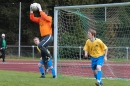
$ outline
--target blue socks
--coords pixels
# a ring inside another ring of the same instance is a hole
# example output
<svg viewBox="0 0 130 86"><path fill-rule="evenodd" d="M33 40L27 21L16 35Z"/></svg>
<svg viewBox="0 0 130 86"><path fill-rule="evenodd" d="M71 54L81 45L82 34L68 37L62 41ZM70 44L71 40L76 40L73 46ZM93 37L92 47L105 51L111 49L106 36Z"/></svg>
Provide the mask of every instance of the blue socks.
<svg viewBox="0 0 130 86"><path fill-rule="evenodd" d="M102 77L102 71L97 71L97 81L100 83L102 83L102 79L101 81Z"/></svg>
<svg viewBox="0 0 130 86"><path fill-rule="evenodd" d="M54 68L51 69L52 73L52 76L55 76L55 72Z"/></svg>
<svg viewBox="0 0 130 86"><path fill-rule="evenodd" d="M39 70L42 76L44 76L44 70L41 65L39 68Z"/></svg>

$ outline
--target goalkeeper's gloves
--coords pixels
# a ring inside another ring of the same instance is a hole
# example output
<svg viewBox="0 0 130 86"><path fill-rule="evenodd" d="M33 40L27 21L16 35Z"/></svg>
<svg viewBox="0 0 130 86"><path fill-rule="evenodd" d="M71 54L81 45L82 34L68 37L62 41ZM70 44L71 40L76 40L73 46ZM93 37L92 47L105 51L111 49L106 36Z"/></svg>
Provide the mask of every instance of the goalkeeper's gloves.
<svg viewBox="0 0 130 86"><path fill-rule="evenodd" d="M42 11L41 5L38 3L37 6L40 12L41 11Z"/></svg>
<svg viewBox="0 0 130 86"><path fill-rule="evenodd" d="M32 3L30 6L30 13L33 13L33 10L31 8Z"/></svg>

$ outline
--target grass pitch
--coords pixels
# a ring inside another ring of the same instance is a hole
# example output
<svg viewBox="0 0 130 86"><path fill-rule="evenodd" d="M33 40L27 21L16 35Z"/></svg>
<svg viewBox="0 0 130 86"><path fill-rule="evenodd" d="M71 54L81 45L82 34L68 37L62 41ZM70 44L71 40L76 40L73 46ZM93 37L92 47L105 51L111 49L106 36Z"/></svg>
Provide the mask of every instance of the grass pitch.
<svg viewBox="0 0 130 86"><path fill-rule="evenodd" d="M61 76L63 77L59 76L58 78L54 79L52 78L51 74L46 75L46 78L40 78L39 79L40 75L39 73L28 72L24 72L8 71L0 70L0 86L95 86L95 84L94 84L96 80L94 79L88 79L75 77L67 76ZM130 80L121 80L107 79L103 79L104 85L105 86L130 86Z"/></svg>

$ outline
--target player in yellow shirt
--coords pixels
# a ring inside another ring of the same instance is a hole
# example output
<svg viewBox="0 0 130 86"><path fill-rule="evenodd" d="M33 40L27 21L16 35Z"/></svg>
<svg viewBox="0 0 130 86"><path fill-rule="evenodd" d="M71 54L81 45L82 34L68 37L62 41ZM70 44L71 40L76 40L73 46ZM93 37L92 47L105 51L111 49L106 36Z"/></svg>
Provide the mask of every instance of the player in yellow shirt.
<svg viewBox="0 0 130 86"><path fill-rule="evenodd" d="M88 29L88 34L87 32L88 36L88 40L87 40L83 49L85 52L85 57L88 57L88 53L90 55L91 59L91 63L92 67L91 65L93 72L95 79L96 77L97 82L96 83L95 82L96 86L102 86L103 82L102 84L102 78L101 80L102 76L102 70L101 69L104 63L104 60L107 61L107 56L108 48L107 47L100 39L96 38L96 30L92 29Z"/></svg>
<svg viewBox="0 0 130 86"><path fill-rule="evenodd" d="M43 75L44 75L42 65L44 65L45 69L45 74L47 74L50 69L48 66L47 62L45 62L42 60L42 56L45 56L41 54L40 62L38 64L39 69L41 73L41 77L39 78L43 78L42 74ZM41 53L40 49L39 49L37 45L37 50ZM48 49L47 51L50 53L50 51ZM39 42L39 39L38 40Z"/></svg>
<svg viewBox="0 0 130 86"><path fill-rule="evenodd" d="M55 75L55 71L53 67L53 64L51 58L48 62L48 60L47 56L43 53L41 51L38 46L37 47L38 50L41 54L42 59L41 57L40 60L39 64L38 64L41 75L40 79L41 78L45 78L45 74L44 69L42 66L42 65L46 66L44 67L49 70L50 69L52 73L52 77L55 78L56 76ZM34 43L37 45L41 42L40 41L38 37L35 37L34 39ZM51 53L48 51L47 49L48 53Z"/></svg>

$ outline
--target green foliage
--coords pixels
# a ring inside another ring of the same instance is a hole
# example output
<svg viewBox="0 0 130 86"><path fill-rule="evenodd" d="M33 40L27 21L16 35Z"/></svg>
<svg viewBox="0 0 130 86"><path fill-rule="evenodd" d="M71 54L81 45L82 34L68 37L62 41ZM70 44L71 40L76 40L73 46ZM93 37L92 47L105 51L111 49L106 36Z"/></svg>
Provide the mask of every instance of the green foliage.
<svg viewBox="0 0 130 86"><path fill-rule="evenodd" d="M73 14L70 14L66 12L63 14L61 14L66 16L64 17L67 17L64 19L62 20L66 20L66 18L69 20L70 21L66 21L60 22L63 23L67 23L62 26L63 27L65 28L63 29L59 28L59 40L58 38L59 42L59 46L66 46L68 47L59 48L60 56L58 57L63 58L76 58L80 56L78 56L79 54L79 48L76 48L82 46L83 46L86 40L87 34L85 29L83 29L87 27L84 27L82 23L86 21L82 21L81 17L77 15Z"/></svg>
<svg viewBox="0 0 130 86"><path fill-rule="evenodd" d="M21 15L22 13L21 18L21 44L24 45L22 44L28 45L32 44L32 41L33 37L38 36L40 36L39 31L39 26L35 24L30 21L29 16L30 4L34 2L36 2L40 3L44 11L44 9L50 10L49 11L49 15L51 16L55 15L53 13L53 8L54 6L58 6L75 5L92 4L101 3L99 4L103 3L107 3L114 2L114 0L108 0L104 2L103 0L46 0L48 1L44 0L23 0L25 1L21 0L0 0L0 26L1 24L0 29L0 34L3 33L7 34L6 35L7 40L7 44L12 45L13 45L17 44L19 39L18 40L19 36L18 38L19 32L19 2L21 2L22 7L21 12L22 10ZM116 3L117 1L119 2L130 1L128 0L117 0ZM36 14L38 14L37 12ZM129 17L129 14L128 15Z"/></svg>

